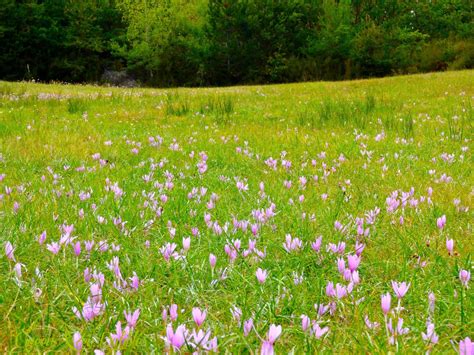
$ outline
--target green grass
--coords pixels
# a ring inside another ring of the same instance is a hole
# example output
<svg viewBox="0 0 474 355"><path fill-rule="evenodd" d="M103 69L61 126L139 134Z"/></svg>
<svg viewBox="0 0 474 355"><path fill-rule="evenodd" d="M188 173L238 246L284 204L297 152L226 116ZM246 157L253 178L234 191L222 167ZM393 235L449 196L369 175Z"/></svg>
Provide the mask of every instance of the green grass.
<svg viewBox="0 0 474 355"><path fill-rule="evenodd" d="M177 303L180 315L173 325L185 324L190 331L195 328L191 311L194 306L208 311L202 328L217 336L219 352L258 352L271 324L282 325L283 332L274 345L277 353L325 352L422 353L429 349L420 334L426 331L429 292L437 298L431 320L440 339L432 348L435 353L453 352L459 341L474 334L472 280L465 289L458 278L460 269L472 270L473 124L474 70L346 82L165 90L0 82L0 174L6 174L0 184L0 238L2 249L7 241L14 245L16 261L0 258L0 349L4 352L71 352L73 332L80 332L88 354L95 349L112 351L106 341L118 321L126 324L123 311L142 310L136 327L120 348L126 353L164 351L167 324L162 319L162 308ZM325 292L328 281L348 285L337 269L337 255L327 251L328 243L346 242L344 257L354 253L355 241L366 244L358 270L361 281L347 297L335 301L335 313L320 317L321 327L328 326L331 331L319 340L302 331L300 315L318 319L313 304L334 301ZM401 316L410 332L399 337L396 345L389 345L380 304L381 294L392 293L392 310L397 302L390 284L392 280L412 283L402 302L403 311L389 313L394 322ZM83 275L86 268L105 274L102 294L106 309L90 323L77 319L71 308L81 309L91 292ZM56 256L45 245L60 241L62 224L74 224L74 242L81 241L82 253L76 257L71 246L63 245ZM121 274L127 283L135 271L141 283L137 291L114 288L117 277L107 266L114 256L119 257ZM191 246L183 260L165 260L159 249L167 243L175 243L180 254L184 237L191 236ZM357 235L356 217L363 218L378 206L380 212L366 237ZM276 215L260 223L256 238L249 229L256 221L252 210L267 209L274 202ZM242 309L242 322L252 316L255 327L247 337L229 310L233 305ZM406 206L387 212L387 198L396 190L399 197L413 189ZM303 249L288 253L283 247L286 233L303 240ZM267 253L262 260L241 255L251 239L256 239L256 248ZM231 264L223 248L238 238L242 245L237 259ZM206 212L226 230L219 235L203 221ZM269 271L266 281L259 285L255 275L257 267ZM250 221L247 231L233 229L233 219ZM207 171L199 174L200 151L207 154ZM187 198L193 188L208 188L204 197ZM324 242L319 253L313 251L310 244L321 234ZM120 246L120 250L99 251L99 241ZM381 324L375 331L365 327L364 316ZM447 255L446 238L454 239L454 256ZM108 186L117 183L124 195L117 198ZM446 228L437 229L437 217L447 215ZM216 269L209 267L209 253L217 255ZM85 241L96 241L90 256L85 250ZM264 163L269 157L279 160L275 169ZM236 181L248 183L248 191L238 191ZM16 262L23 264L21 279L14 272ZM213 192L218 196L213 209L207 208ZM346 226L346 233L334 229L336 220ZM303 281L296 286L293 273L303 274ZM46 230L46 242L41 246L36 239ZM125 223L122 229L113 224L118 216ZM290 170L281 166L282 158L291 162ZM305 189L299 185L302 175L308 180ZM199 228L200 236L192 236L192 227ZM292 188L283 187L286 180L292 180ZM264 182L264 193L259 192L259 183ZM170 224L177 231L172 239ZM102 161L92 158L98 152ZM169 148L176 141L178 150Z"/></svg>

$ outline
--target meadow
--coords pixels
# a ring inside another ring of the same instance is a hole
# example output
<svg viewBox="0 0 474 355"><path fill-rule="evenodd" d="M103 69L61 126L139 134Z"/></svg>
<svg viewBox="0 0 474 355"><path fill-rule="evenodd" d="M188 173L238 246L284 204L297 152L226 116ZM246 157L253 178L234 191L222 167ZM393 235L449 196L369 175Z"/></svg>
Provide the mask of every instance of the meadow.
<svg viewBox="0 0 474 355"><path fill-rule="evenodd" d="M0 82L0 318L0 352L7 353L81 352L114 353L212 352L231 353L474 353L474 301L471 274L473 267L473 166L474 70L355 81L189 89L127 89L73 85Z"/></svg>

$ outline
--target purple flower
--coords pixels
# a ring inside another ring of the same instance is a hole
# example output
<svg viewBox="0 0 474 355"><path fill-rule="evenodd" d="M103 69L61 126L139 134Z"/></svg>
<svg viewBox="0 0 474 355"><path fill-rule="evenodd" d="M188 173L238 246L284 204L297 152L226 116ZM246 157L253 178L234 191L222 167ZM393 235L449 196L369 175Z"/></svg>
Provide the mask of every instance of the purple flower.
<svg viewBox="0 0 474 355"><path fill-rule="evenodd" d="M307 330L310 324L310 319L306 314L305 316L304 314L300 316L302 323L302 330L305 331Z"/></svg>
<svg viewBox="0 0 474 355"><path fill-rule="evenodd" d="M328 332L329 332L329 328L327 327L325 327L321 328L319 324L316 322L314 322L311 331L311 335L313 335L316 339L320 339L323 336Z"/></svg>
<svg viewBox="0 0 474 355"><path fill-rule="evenodd" d="M59 253L60 247L59 243L55 242L52 243L47 245L47 249L53 253L55 255Z"/></svg>
<svg viewBox="0 0 474 355"><path fill-rule="evenodd" d="M470 279L470 272L466 270L460 270L459 277L462 284L464 286L467 288L468 287L468 283Z"/></svg>
<svg viewBox="0 0 474 355"><path fill-rule="evenodd" d="M5 244L5 253L7 258L15 262L14 251L15 250L11 242L7 241Z"/></svg>
<svg viewBox="0 0 474 355"><path fill-rule="evenodd" d="M387 328L391 334L390 340L390 344L392 344L392 345L396 343L396 338L401 335L403 335L409 332L409 328L403 328L403 322L404 322L402 318L399 318L397 324L396 328L393 328L392 321L392 319L389 320L387 324Z"/></svg>
<svg viewBox="0 0 474 355"><path fill-rule="evenodd" d="M446 247L448 251L449 255L452 255L453 250L454 246L454 242L453 239L446 239Z"/></svg>
<svg viewBox="0 0 474 355"><path fill-rule="evenodd" d="M386 293L388 294L382 295L381 300L381 307L384 314L387 315L390 310L391 304L391 297L390 293Z"/></svg>
<svg viewBox="0 0 474 355"><path fill-rule="evenodd" d="M262 284L264 283L267 277L267 271L260 268L258 268L256 272L256 276L259 283Z"/></svg>
<svg viewBox="0 0 474 355"><path fill-rule="evenodd" d="M179 325L174 333L173 328L171 324L168 324L166 332L167 335L166 340L168 344L172 346L176 349L180 349L183 345L185 342L185 335L186 329L184 325Z"/></svg>
<svg viewBox="0 0 474 355"><path fill-rule="evenodd" d="M268 341L264 341L262 344L262 346L260 352L261 355L273 355L274 353L273 344Z"/></svg>
<svg viewBox="0 0 474 355"><path fill-rule="evenodd" d="M214 268L216 264L217 259L215 255L214 254L210 254L209 257L209 261L211 268Z"/></svg>
<svg viewBox="0 0 474 355"><path fill-rule="evenodd" d="M195 307L192 310L192 312L193 318L197 326L200 327L203 323L205 319L207 314L206 311L201 311L199 308Z"/></svg>
<svg viewBox="0 0 474 355"><path fill-rule="evenodd" d="M172 304L170 307L170 312L169 310L170 316L171 321L173 321L177 320L178 316L178 306L176 304Z"/></svg>
<svg viewBox="0 0 474 355"><path fill-rule="evenodd" d="M46 235L46 231L43 231L38 238L38 243L41 245L45 242L47 234Z"/></svg>
<svg viewBox="0 0 474 355"><path fill-rule="evenodd" d="M124 311L124 315L127 322L127 324L131 329L135 328L137 322L140 314L140 309L138 309L133 312L126 313L128 312Z"/></svg>
<svg viewBox="0 0 474 355"><path fill-rule="evenodd" d="M312 242L311 246L312 248L315 252L319 252L322 244L322 236L318 236L320 237L318 238L313 242Z"/></svg>
<svg viewBox="0 0 474 355"><path fill-rule="evenodd" d="M438 336L435 331L435 326L434 324L429 322L427 325L427 329L426 333L422 333L422 337L424 341L429 343L436 344L438 343Z"/></svg>
<svg viewBox="0 0 474 355"><path fill-rule="evenodd" d="M333 297L337 294L336 293L333 282L328 282L327 286L326 287L326 295L329 297Z"/></svg>
<svg viewBox="0 0 474 355"><path fill-rule="evenodd" d="M244 322L244 336L248 336L250 332L253 327L253 320L254 319L250 318Z"/></svg>
<svg viewBox="0 0 474 355"><path fill-rule="evenodd" d="M73 336L73 344L75 349L78 354L81 352L83 345L81 334L79 332L75 332Z"/></svg>
<svg viewBox="0 0 474 355"><path fill-rule="evenodd" d="M368 316L366 314L364 320L366 325L368 329L376 329L381 325L377 322L371 322Z"/></svg>
<svg viewBox="0 0 474 355"><path fill-rule="evenodd" d="M360 263L361 259L360 256L356 255L348 255L347 257L348 261L348 265L351 272L355 271L358 267Z"/></svg>
<svg viewBox="0 0 474 355"><path fill-rule="evenodd" d="M130 332L130 328L127 326L122 330L121 322L119 320L116 324L116 333L111 333L111 338L113 343L117 343L122 344L127 340Z"/></svg>
<svg viewBox="0 0 474 355"><path fill-rule="evenodd" d="M474 355L474 344L469 337L464 338L466 339L460 341L459 346L459 354L462 355Z"/></svg>
<svg viewBox="0 0 474 355"><path fill-rule="evenodd" d="M410 283L403 282L399 283L399 282L392 281L392 287L398 299L399 298L400 299L404 297L408 290L410 286Z"/></svg>
<svg viewBox="0 0 474 355"><path fill-rule="evenodd" d="M446 223L446 216L444 215L440 217L437 220L437 226L439 229L443 229L445 227Z"/></svg>
<svg viewBox="0 0 474 355"><path fill-rule="evenodd" d="M275 326L277 325L271 324L267 336L268 341L272 344L277 340L280 335L282 331L282 329L281 325Z"/></svg>
<svg viewBox="0 0 474 355"><path fill-rule="evenodd" d="M79 256L81 252L81 244L78 240L78 243L77 241L73 247L74 251L74 255Z"/></svg>

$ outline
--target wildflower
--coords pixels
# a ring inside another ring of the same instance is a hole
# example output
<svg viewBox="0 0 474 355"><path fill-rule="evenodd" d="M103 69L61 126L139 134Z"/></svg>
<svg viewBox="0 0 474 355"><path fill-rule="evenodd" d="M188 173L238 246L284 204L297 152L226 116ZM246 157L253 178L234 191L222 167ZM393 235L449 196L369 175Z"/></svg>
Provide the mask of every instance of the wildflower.
<svg viewBox="0 0 474 355"><path fill-rule="evenodd" d="M188 238L183 238L182 245L183 243L183 249L184 251L188 251L190 249L191 239L190 237L186 237Z"/></svg>
<svg viewBox="0 0 474 355"><path fill-rule="evenodd" d="M43 244L46 239L46 231L43 231L40 235L39 237L38 235L38 242L41 246Z"/></svg>
<svg viewBox="0 0 474 355"><path fill-rule="evenodd" d="M426 333L422 333L422 337L425 342L433 344L437 344L438 342L438 336L435 331L435 325L432 323L428 322L427 326L427 330Z"/></svg>
<svg viewBox="0 0 474 355"><path fill-rule="evenodd" d="M52 243L47 245L47 249L53 253L55 255L59 253L60 247L59 243L55 242Z"/></svg>
<svg viewBox="0 0 474 355"><path fill-rule="evenodd" d="M459 277L462 284L464 286L467 288L468 287L468 283L470 279L470 272L466 270L461 270L459 274Z"/></svg>
<svg viewBox="0 0 474 355"><path fill-rule="evenodd" d="M318 236L320 237L318 238L313 242L311 244L312 249L316 252L319 252L322 244L322 236Z"/></svg>
<svg viewBox="0 0 474 355"><path fill-rule="evenodd" d="M444 215L440 217L437 220L437 227L441 230L445 227L446 223L446 216Z"/></svg>
<svg viewBox="0 0 474 355"><path fill-rule="evenodd" d="M321 328L317 322L314 322L311 331L311 335L313 335L316 339L320 339L323 336L328 332L329 332L329 328L327 327Z"/></svg>
<svg viewBox="0 0 474 355"><path fill-rule="evenodd" d="M131 329L135 328L137 322L140 314L140 309L138 309L133 312L126 313L128 312L124 311L124 315L127 322L128 327Z"/></svg>
<svg viewBox="0 0 474 355"><path fill-rule="evenodd" d="M336 293L333 282L328 282L327 286L326 287L326 295L329 297L333 297L337 294Z"/></svg>
<svg viewBox="0 0 474 355"><path fill-rule="evenodd" d="M303 314L300 318L301 318L302 324L302 330L305 331L307 330L310 324L310 318L307 316Z"/></svg>
<svg viewBox="0 0 474 355"><path fill-rule="evenodd" d="M390 293L386 293L388 294L382 295L381 300L381 307L384 314L385 315L387 315L389 313L391 305L391 297Z"/></svg>
<svg viewBox="0 0 474 355"><path fill-rule="evenodd" d="M74 250L74 254L77 256L79 256L81 252L81 244L78 240L78 242L76 242L73 248Z"/></svg>
<svg viewBox="0 0 474 355"><path fill-rule="evenodd" d="M387 325L387 328L391 335L389 339L390 344L393 345L395 344L398 336L406 334L409 332L409 328L403 328L403 322L404 322L402 318L399 318L395 329L392 324L392 319L390 319Z"/></svg>
<svg viewBox="0 0 474 355"><path fill-rule="evenodd" d="M347 256L348 262L348 266L351 271L351 272L355 271L358 267L360 263L361 259L358 255L349 255Z"/></svg>
<svg viewBox="0 0 474 355"><path fill-rule="evenodd" d="M452 255L454 246L454 242L453 239L446 239L446 247L448 251L449 255Z"/></svg>
<svg viewBox="0 0 474 355"><path fill-rule="evenodd" d="M253 320L254 319L250 318L244 322L244 336L248 336L250 332L253 327Z"/></svg>
<svg viewBox="0 0 474 355"><path fill-rule="evenodd" d="M460 341L459 346L459 354L462 355L473 355L474 353L474 344L469 337L464 338L466 339Z"/></svg>
<svg viewBox="0 0 474 355"><path fill-rule="evenodd" d="M14 251L15 250L11 242L7 241L5 244L5 253L7 258L15 262Z"/></svg>
<svg viewBox="0 0 474 355"><path fill-rule="evenodd" d="M75 332L73 336L73 344L75 349L78 355L81 352L83 345L81 334L79 332Z"/></svg>
<svg viewBox="0 0 474 355"><path fill-rule="evenodd" d="M410 282L409 284L406 284L406 282L401 282L401 283L393 281L392 282L392 287L398 299L399 298L400 299L404 297L410 286Z"/></svg>
<svg viewBox="0 0 474 355"><path fill-rule="evenodd" d="M234 305L230 310L231 314L232 314L233 318L236 322L240 323L240 321L242 314L242 310L238 307Z"/></svg>
<svg viewBox="0 0 474 355"><path fill-rule="evenodd" d="M176 304L172 304L170 307L170 317L171 321L173 321L177 320L178 316L178 306Z"/></svg>
<svg viewBox="0 0 474 355"><path fill-rule="evenodd" d="M192 312L193 318L197 326L200 327L203 323L205 319L207 314L206 311L201 311L199 308L195 307L192 310Z"/></svg>
<svg viewBox="0 0 474 355"><path fill-rule="evenodd" d="M256 276L259 283L262 284L264 283L267 277L267 271L260 268L258 268L256 272Z"/></svg>
<svg viewBox="0 0 474 355"><path fill-rule="evenodd" d="M176 330L177 331L173 331L173 328L171 324L168 324L166 331L167 337L166 335L165 342L166 340L168 347L170 344L174 348L178 350L182 347L185 342L185 334L186 330L185 325L179 325Z"/></svg>
<svg viewBox="0 0 474 355"><path fill-rule="evenodd" d="M275 342L281 334L282 328L280 325L276 326L277 325L272 324L267 334L267 340L264 341L261 348L261 354L272 354L274 353L273 346Z"/></svg>
<svg viewBox="0 0 474 355"><path fill-rule="evenodd" d="M130 332L130 328L127 326L122 330L121 322L119 320L116 324L116 332L114 335L113 333L110 335L113 343L118 343L123 344L128 338Z"/></svg>
<svg viewBox="0 0 474 355"><path fill-rule="evenodd" d="M366 325L368 329L376 329L381 325L377 322L371 322L368 316L366 314L364 320Z"/></svg>
<svg viewBox="0 0 474 355"><path fill-rule="evenodd" d="M209 262L212 269L215 267L217 259L215 255L214 254L210 254L209 257Z"/></svg>

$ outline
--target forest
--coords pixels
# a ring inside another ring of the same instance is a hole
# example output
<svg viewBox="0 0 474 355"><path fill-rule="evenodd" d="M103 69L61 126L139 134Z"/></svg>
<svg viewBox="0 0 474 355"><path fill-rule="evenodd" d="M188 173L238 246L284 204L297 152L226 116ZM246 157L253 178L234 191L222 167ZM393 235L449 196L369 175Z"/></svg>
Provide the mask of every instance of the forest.
<svg viewBox="0 0 474 355"><path fill-rule="evenodd" d="M442 0L422 1L400 0L115 0L0 0L0 80L33 80L41 82L101 83L105 70L126 72L143 86L173 87L178 86L216 86L330 80L343 80L447 70L469 69L474 67L474 39L473 2L468 0Z"/></svg>

